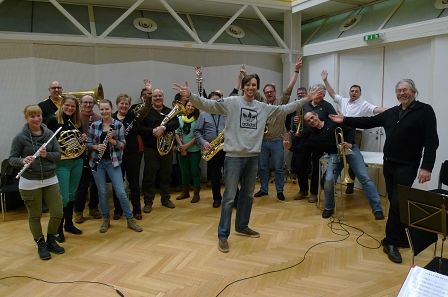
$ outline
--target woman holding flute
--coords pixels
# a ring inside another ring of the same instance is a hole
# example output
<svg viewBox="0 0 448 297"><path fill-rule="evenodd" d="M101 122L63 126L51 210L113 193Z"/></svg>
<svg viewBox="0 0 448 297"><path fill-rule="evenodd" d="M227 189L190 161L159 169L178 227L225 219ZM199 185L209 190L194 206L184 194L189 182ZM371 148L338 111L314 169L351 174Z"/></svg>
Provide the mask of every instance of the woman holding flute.
<svg viewBox="0 0 448 297"><path fill-rule="evenodd" d="M24 116L27 122L23 127L21 132L16 135L12 142L9 159L9 163L14 166L28 166L28 168L22 172L19 182L20 195L26 206L28 211L28 218L30 230L38 247L38 252L40 259L45 260L52 258L50 252L61 254L65 252L64 248L59 246L56 241L58 228L63 214L62 207L62 199L59 188L58 180L55 173L56 166L55 162L61 158L61 153L56 139L52 138L54 134L42 122L42 111L38 105L27 105L24 110ZM47 229L47 239L46 242L42 230L41 221L42 213L41 209L43 199L47 203L50 213L50 217Z"/></svg>

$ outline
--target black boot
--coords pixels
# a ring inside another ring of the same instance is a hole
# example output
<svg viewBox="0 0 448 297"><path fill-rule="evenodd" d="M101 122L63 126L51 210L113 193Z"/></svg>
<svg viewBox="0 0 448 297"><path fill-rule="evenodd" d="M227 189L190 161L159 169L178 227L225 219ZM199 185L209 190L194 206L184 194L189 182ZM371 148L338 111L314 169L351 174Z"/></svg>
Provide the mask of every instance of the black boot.
<svg viewBox="0 0 448 297"><path fill-rule="evenodd" d="M64 216L61 220L56 236L56 241L60 242L58 243L63 243L65 240L64 232L63 230Z"/></svg>
<svg viewBox="0 0 448 297"><path fill-rule="evenodd" d="M38 253L41 260L47 260L51 258L51 255L47 247L47 243L46 243L43 235L37 239L34 239L37 244L38 248Z"/></svg>
<svg viewBox="0 0 448 297"><path fill-rule="evenodd" d="M65 251L65 249L57 244L56 240L56 236L54 235L47 234L47 240L46 242L48 251L52 252L56 254L63 254Z"/></svg>
<svg viewBox="0 0 448 297"><path fill-rule="evenodd" d="M82 231L74 226L73 221L73 201L69 201L71 202L68 202L67 206L63 208L64 218L65 222L64 229L67 233L68 232L78 235L82 234Z"/></svg>

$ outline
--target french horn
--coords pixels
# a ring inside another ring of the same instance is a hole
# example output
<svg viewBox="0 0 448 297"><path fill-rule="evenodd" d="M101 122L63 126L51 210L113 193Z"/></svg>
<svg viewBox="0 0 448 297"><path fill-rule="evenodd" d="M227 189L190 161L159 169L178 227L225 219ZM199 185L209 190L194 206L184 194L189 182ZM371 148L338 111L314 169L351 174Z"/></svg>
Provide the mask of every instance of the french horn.
<svg viewBox="0 0 448 297"><path fill-rule="evenodd" d="M163 156L167 154L171 151L175 138L175 134L174 130L169 132L165 132L165 135L161 137L157 138L157 148L160 155ZM176 103L176 104L169 114L165 116L165 117L161 123L160 126L164 126L165 125L174 118L178 116L180 114L186 114L186 110L184 105L180 103Z"/></svg>

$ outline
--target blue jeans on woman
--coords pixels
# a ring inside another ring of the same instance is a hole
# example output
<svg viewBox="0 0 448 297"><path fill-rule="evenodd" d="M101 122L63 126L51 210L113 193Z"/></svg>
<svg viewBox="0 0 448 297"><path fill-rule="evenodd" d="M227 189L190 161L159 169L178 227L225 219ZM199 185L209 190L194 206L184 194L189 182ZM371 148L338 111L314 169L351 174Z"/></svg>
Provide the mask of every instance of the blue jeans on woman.
<svg viewBox="0 0 448 297"><path fill-rule="evenodd" d="M110 216L109 208L108 203L108 191L106 181L106 171L108 176L109 176L118 199L123 210L123 213L126 218L131 218L133 217L132 213L130 209L129 201L127 195L125 191L121 168L121 166L114 167L110 159L104 159L99 162L98 170L92 172L98 189L98 196L101 209L101 213L103 218L109 218Z"/></svg>
<svg viewBox="0 0 448 297"><path fill-rule="evenodd" d="M218 228L218 238L226 241L230 234L232 211L234 201L237 191L239 179L241 179L241 187L239 191L239 197L237 203L235 226L235 230L245 230L248 226L254 197L253 197L255 186L258 167L258 156L248 157L232 157L226 156L224 163L225 190L223 195L223 199L221 211L221 216Z"/></svg>
<svg viewBox="0 0 448 297"><path fill-rule="evenodd" d="M377 190L367 171L365 162L361 153L356 145L353 145L351 150L355 153L346 155L347 162L355 173L363 187L365 193L372 209L372 212L383 211L379 195ZM341 172L344 167L342 157L339 161L337 154L330 154L329 157L324 188L325 198L325 210L331 210L335 208L334 193L334 184L337 180Z"/></svg>
<svg viewBox="0 0 448 297"><path fill-rule="evenodd" d="M268 193L269 174L270 175L269 169L270 159L274 167L275 173L275 181L276 189L277 193L282 193L284 190L284 171L283 166L284 154L283 139L281 138L276 140L263 140L262 143L261 151L259 155L260 165L260 174L261 192Z"/></svg>

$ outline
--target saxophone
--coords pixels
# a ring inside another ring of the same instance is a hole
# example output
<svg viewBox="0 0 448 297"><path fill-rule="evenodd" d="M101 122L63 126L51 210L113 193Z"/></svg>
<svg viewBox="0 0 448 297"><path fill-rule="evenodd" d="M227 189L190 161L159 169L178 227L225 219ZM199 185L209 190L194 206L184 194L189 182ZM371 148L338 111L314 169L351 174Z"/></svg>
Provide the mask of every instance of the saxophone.
<svg viewBox="0 0 448 297"><path fill-rule="evenodd" d="M203 160L208 161L214 157L219 151L223 149L224 145L224 131L226 130L222 130L219 134L210 144L213 147L209 150L204 150L202 153L202 159L205 159Z"/></svg>
<svg viewBox="0 0 448 297"><path fill-rule="evenodd" d="M157 138L157 148L160 155L163 156L167 154L171 151L175 138L175 134L174 130L169 132L165 132L165 135L161 137ZM171 120L176 117L180 114L186 114L186 110L184 105L180 103L176 103L176 104L169 114L165 116L165 117L161 123L160 126L164 126L166 124Z"/></svg>

